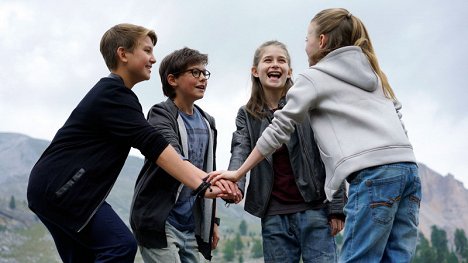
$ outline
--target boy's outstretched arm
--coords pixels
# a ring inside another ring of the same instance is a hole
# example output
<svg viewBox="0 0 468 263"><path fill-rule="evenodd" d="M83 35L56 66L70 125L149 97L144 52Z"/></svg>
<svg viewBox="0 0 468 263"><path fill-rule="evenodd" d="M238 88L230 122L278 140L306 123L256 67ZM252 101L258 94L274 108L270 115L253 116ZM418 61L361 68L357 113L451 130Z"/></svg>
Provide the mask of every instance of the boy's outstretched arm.
<svg viewBox="0 0 468 263"><path fill-rule="evenodd" d="M182 183L188 187L192 189L196 189L203 181L202 179L206 177L207 173L199 169L189 162L182 160L180 156L173 147L169 144L163 151L156 160L156 164L163 169L169 174Z"/></svg>
<svg viewBox="0 0 468 263"><path fill-rule="evenodd" d="M193 190L198 188L203 182L203 178L207 177L207 173L199 169L191 163L187 161L182 160L180 156L174 148L169 144L163 151L157 159L156 164L163 169L169 174L182 183ZM232 191L232 186L225 182L220 182L216 183L212 182L212 186L214 191L207 191L205 196L211 198L215 198L219 195L226 194L225 196L235 197L236 193Z"/></svg>

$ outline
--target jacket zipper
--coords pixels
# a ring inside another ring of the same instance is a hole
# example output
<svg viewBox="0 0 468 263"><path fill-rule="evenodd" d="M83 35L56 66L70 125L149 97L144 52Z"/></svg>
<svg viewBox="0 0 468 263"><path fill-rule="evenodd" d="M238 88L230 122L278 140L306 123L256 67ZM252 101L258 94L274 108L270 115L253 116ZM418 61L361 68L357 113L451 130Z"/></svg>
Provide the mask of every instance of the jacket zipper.
<svg viewBox="0 0 468 263"><path fill-rule="evenodd" d="M262 218L264 217L267 211L268 205L271 199L271 197L274 181L274 175L273 162L272 153L271 155L265 156L265 160L268 162L270 170L271 178L272 176L272 181L270 185L269 185L267 202L265 202L265 204L263 207L263 213ZM273 117L272 115L268 115L267 114L266 119L269 124L271 124ZM261 125L263 121L261 121L260 124L259 128L262 130L260 130L260 134L263 132L268 125L263 129L261 129L262 127L262 125ZM259 137L257 136L256 136L258 141ZM247 111L246 114L248 114ZM255 145L252 146L255 147Z"/></svg>
<svg viewBox="0 0 468 263"><path fill-rule="evenodd" d="M99 204L94 210L92 213L81 227L82 228L79 228L77 232L79 233L80 232L85 228L91 219L95 214L97 211L101 206L106 199L110 192L113 187L113 186L115 182L114 182L107 192L103 199L101 200Z"/></svg>
<svg viewBox="0 0 468 263"><path fill-rule="evenodd" d="M313 160L306 148L305 150L304 143L302 142L300 142L301 148L304 153L306 156L306 158L312 162L313 162ZM314 170L314 174L313 178L312 183L314 187L315 193L318 195L316 196L320 196L320 192L316 184L315 179L317 176L317 175ZM302 137L304 139L305 139L301 129L296 124L296 129L298 133L299 139L300 141ZM310 165L313 167L314 163ZM298 187L298 188L300 191L302 190ZM296 184L297 186L297 181ZM301 193L302 195L302 192Z"/></svg>
<svg viewBox="0 0 468 263"><path fill-rule="evenodd" d="M270 201L272 192L273 185L273 181L272 182L269 186L268 193L267 203L266 201L263 207L263 211L262 218L264 217L267 211L268 205ZM275 180L274 179L274 173L272 165L273 165L272 162L271 162L267 160L269 164L270 172L271 175L272 173L272 180Z"/></svg>

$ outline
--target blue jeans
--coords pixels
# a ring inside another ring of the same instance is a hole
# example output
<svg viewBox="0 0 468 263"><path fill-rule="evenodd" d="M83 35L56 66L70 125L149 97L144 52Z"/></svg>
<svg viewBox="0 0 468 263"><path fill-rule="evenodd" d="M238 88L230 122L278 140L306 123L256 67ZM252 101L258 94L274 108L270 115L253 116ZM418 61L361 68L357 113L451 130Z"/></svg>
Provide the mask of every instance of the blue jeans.
<svg viewBox="0 0 468 263"><path fill-rule="evenodd" d="M269 263L277 262L286 263L299 262L302 254L302 259L304 263L315 262L336 262L336 246L334 237L331 234L331 230L325 209L311 210L290 214L269 216L262 218L262 234L263 242L264 262Z"/></svg>
<svg viewBox="0 0 468 263"><path fill-rule="evenodd" d="M172 263L196 263L200 262L200 256L194 232L192 231L181 231L177 229L169 223L167 221L165 227L167 242L167 248L148 248L140 246L140 251L143 259L145 263L171 262Z"/></svg>
<svg viewBox="0 0 468 263"><path fill-rule="evenodd" d="M38 216L51 233L60 256L63 262L75 263L92 262L134 262L135 257L137 250L137 243L132 234L128 228L107 202L104 202L89 222L82 231L77 233L56 224L40 216Z"/></svg>
<svg viewBox="0 0 468 263"><path fill-rule="evenodd" d="M344 241L341 253L340 262L410 262L414 254L417 241L419 218L419 208L421 197L421 185L417 165L413 163L397 163L373 167L359 171L354 179L350 182L348 202L344 209L346 216L344 235Z"/></svg>

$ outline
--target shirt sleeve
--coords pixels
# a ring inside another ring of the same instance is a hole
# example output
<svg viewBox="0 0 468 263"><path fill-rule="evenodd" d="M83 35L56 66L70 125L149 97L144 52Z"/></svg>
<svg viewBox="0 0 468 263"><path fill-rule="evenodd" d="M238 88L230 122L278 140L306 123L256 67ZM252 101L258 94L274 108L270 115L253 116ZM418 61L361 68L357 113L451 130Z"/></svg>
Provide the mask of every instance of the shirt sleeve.
<svg viewBox="0 0 468 263"><path fill-rule="evenodd" d="M112 138L119 141L127 144L132 147L139 149L144 156L150 160L156 160L164 149L168 146L167 140L148 123L143 114L141 105L138 100L137 96L130 90L124 87L118 87L116 88L110 88L105 90L98 103L98 107L95 109L101 123Z"/></svg>
<svg viewBox="0 0 468 263"><path fill-rule="evenodd" d="M256 146L263 156L266 156L272 153L277 149L281 147L281 145L289 141L291 133L295 130L294 125L303 121L307 116L310 109L314 108L318 98L316 89L312 80L303 75L299 75L294 85L291 87L286 96L286 105L280 110L275 111L272 123L266 128L257 142Z"/></svg>

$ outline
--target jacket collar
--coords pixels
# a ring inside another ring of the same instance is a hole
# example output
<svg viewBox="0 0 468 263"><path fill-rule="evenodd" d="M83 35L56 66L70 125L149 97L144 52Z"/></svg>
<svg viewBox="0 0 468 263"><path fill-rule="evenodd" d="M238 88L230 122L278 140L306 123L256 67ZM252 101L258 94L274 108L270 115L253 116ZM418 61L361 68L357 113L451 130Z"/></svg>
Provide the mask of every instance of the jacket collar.
<svg viewBox="0 0 468 263"><path fill-rule="evenodd" d="M176 119L178 118L179 112L177 105L174 102L174 101L168 98L165 102L163 102L165 108L169 111L172 116ZM214 122L214 118L205 112L198 106L195 103L194 107L196 107L205 119L209 121L208 122L210 126L211 129L216 130Z"/></svg>

